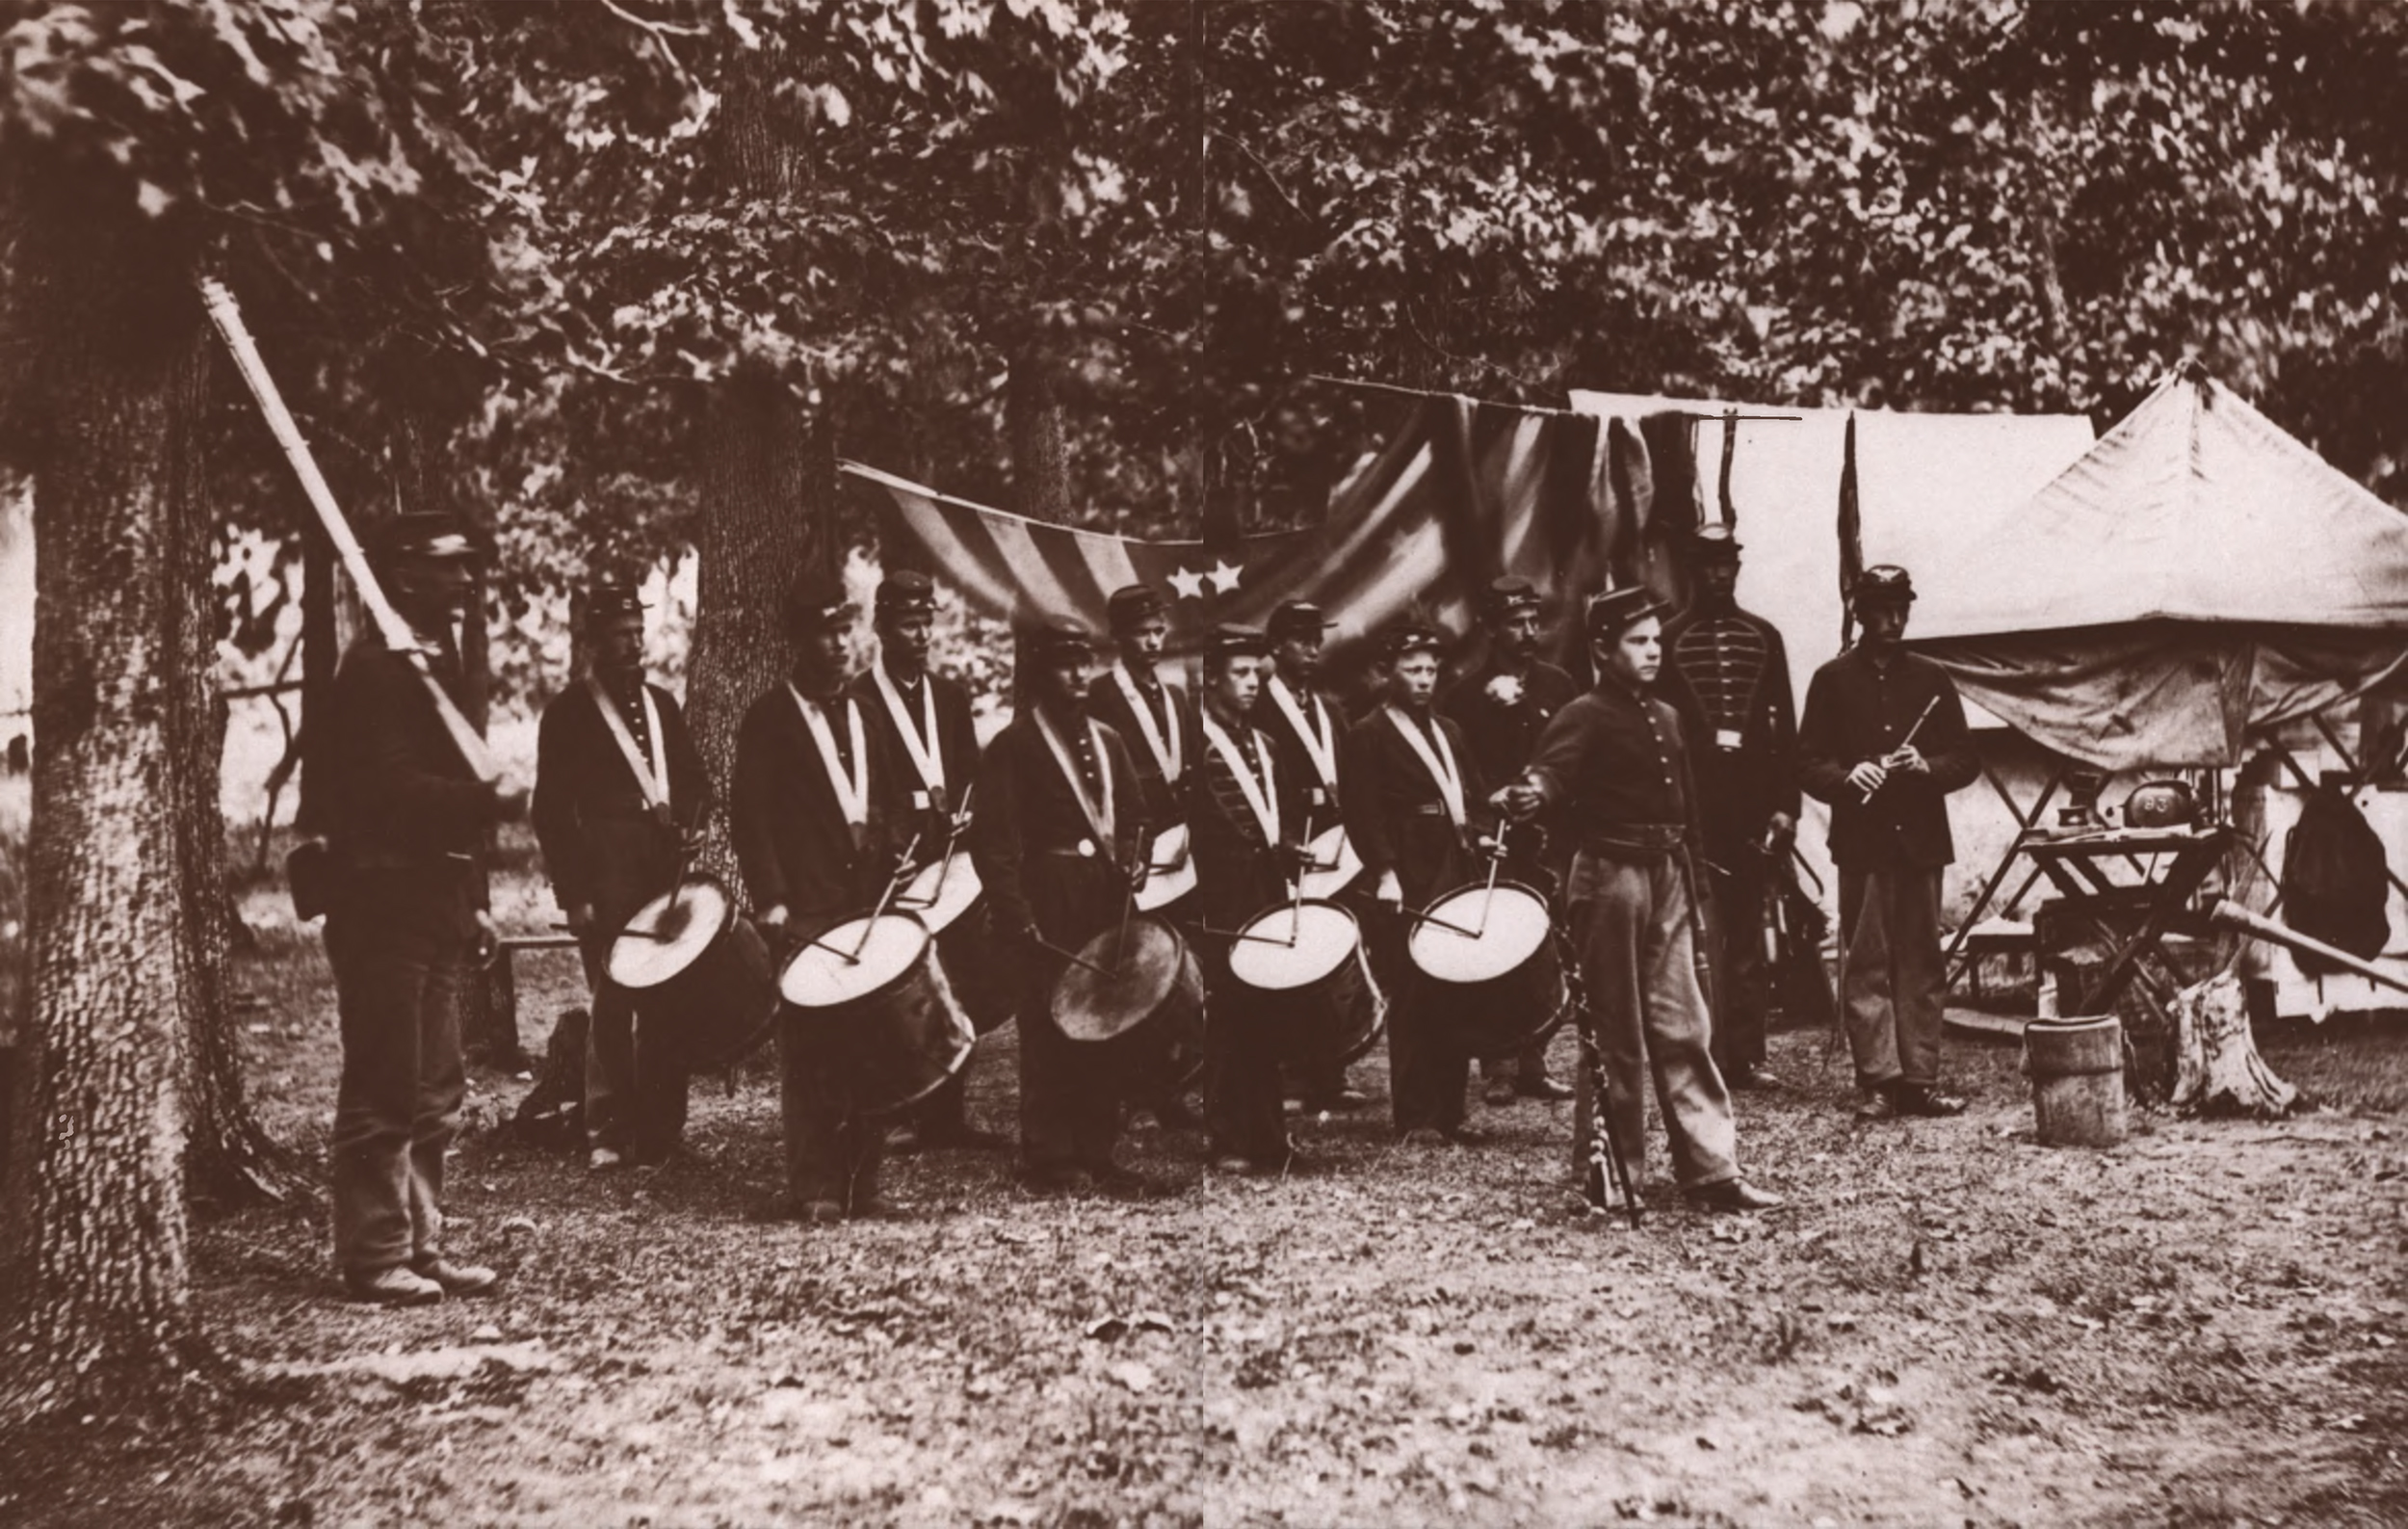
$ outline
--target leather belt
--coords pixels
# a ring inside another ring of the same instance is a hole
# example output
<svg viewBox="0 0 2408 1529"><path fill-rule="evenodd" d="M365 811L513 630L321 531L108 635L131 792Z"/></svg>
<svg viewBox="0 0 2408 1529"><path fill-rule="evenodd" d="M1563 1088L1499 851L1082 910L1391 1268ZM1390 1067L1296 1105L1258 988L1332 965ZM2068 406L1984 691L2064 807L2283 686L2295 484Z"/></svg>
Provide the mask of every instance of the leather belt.
<svg viewBox="0 0 2408 1529"><path fill-rule="evenodd" d="M1687 836L1686 825L1677 824L1610 823L1588 827L1583 833L1583 848L1609 855L1659 857L1684 846Z"/></svg>

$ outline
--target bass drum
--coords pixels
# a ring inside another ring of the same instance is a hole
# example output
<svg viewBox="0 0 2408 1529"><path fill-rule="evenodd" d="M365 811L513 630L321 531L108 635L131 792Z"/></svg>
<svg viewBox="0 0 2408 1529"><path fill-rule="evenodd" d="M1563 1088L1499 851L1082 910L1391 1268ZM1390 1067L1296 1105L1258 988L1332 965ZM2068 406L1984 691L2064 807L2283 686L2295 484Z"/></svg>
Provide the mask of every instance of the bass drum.
<svg viewBox="0 0 2408 1529"><path fill-rule="evenodd" d="M695 1070L731 1066L754 1050L771 1031L777 1010L775 968L768 945L753 925L740 914L727 888L714 878L693 875L633 914L610 945L605 962L607 979L629 992L639 1024L649 1036L669 1038L671 1051Z"/></svg>
<svg viewBox="0 0 2408 1529"><path fill-rule="evenodd" d="M1268 1003L1286 1005L1292 1017L1283 1053L1288 1060L1346 1066L1366 1053L1385 1029L1387 1001L1372 975L1355 914L1335 902L1311 899L1274 907L1242 926L1231 944L1228 962L1234 980Z"/></svg>
<svg viewBox="0 0 2408 1529"><path fill-rule="evenodd" d="M1407 937L1408 959L1419 976L1449 993L1445 1011L1459 1041L1469 1054L1481 1057L1508 1056L1552 1034L1569 1014L1571 999L1544 896L1521 883L1472 884L1438 898L1414 922Z"/></svg>
<svg viewBox="0 0 2408 1529"><path fill-rule="evenodd" d="M1014 968L993 935L981 878L967 851L956 851L921 868L896 901L897 908L916 914L936 937L936 960L955 997L981 1037L1000 1028L1011 1020L1017 996L1016 984L1007 975Z"/></svg>
<svg viewBox="0 0 2408 1529"><path fill-rule="evenodd" d="M777 982L790 1019L849 1081L859 1109L870 1115L892 1114L919 1101L951 1078L967 1062L975 1038L966 1016L943 997L929 966L931 940L926 926L913 914L890 912L838 923L793 953Z"/></svg>
<svg viewBox="0 0 2408 1529"><path fill-rule="evenodd" d="M1200 1071L1204 989L1201 967L1191 948L1168 922L1141 914L1130 918L1124 931L1110 928L1086 942L1057 978L1048 1001L1052 1022L1069 1040L1093 1048L1127 1078L1182 1089Z"/></svg>

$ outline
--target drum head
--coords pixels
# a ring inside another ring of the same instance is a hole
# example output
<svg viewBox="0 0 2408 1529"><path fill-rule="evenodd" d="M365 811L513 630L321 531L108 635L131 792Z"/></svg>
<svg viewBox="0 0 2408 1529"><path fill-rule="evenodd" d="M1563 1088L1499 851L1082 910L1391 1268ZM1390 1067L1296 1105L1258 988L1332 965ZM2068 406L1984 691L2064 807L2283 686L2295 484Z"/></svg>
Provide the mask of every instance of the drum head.
<svg viewBox="0 0 2408 1529"><path fill-rule="evenodd" d="M1198 884L1198 873L1190 848L1189 831L1185 825L1175 825L1156 836L1149 851L1148 879L1135 895L1135 906L1142 912L1165 908L1192 892Z"/></svg>
<svg viewBox="0 0 2408 1529"><path fill-rule="evenodd" d="M932 934L942 934L976 904L982 893L982 883L967 851L959 851L924 866L895 902L897 909L916 914Z"/></svg>
<svg viewBox="0 0 2408 1529"><path fill-rule="evenodd" d="M1310 843L1312 863L1299 878L1305 897L1321 899L1333 898L1353 883L1362 870L1362 863L1342 825L1335 825L1317 835Z"/></svg>
<svg viewBox="0 0 2408 1529"><path fill-rule="evenodd" d="M1330 902L1309 900L1273 908L1243 925L1228 953L1231 975L1243 985L1268 991L1284 991L1308 987L1324 980L1356 955L1360 930L1351 912Z"/></svg>
<svg viewBox="0 0 2408 1529"><path fill-rule="evenodd" d="M779 981L779 991L788 1003L806 1009L833 1009L872 996L912 969L926 955L930 937L925 925L912 914L889 912L873 918L858 918L834 926L790 957Z"/></svg>
<svg viewBox="0 0 2408 1529"><path fill-rule="evenodd" d="M1547 906L1540 894L1517 884L1504 883L1492 887L1469 885L1431 903L1425 919L1415 921L1407 940L1411 962L1426 975L1440 981L1468 985L1488 982L1515 971L1538 953L1550 936Z"/></svg>
<svg viewBox="0 0 2408 1529"><path fill-rule="evenodd" d="M1128 923L1125 945L1112 929L1089 940L1079 953L1082 962L1066 965L1052 990L1052 1014L1058 1027L1072 1041L1107 1041L1138 1026L1159 1009L1178 980L1187 955L1184 941L1165 922L1139 916Z"/></svg>
<svg viewBox="0 0 2408 1529"><path fill-rule="evenodd" d="M623 989L638 990L659 986L687 971L720 936L733 918L734 903L724 887L711 879L694 878L642 907L630 918L609 949L606 965L609 978Z"/></svg>

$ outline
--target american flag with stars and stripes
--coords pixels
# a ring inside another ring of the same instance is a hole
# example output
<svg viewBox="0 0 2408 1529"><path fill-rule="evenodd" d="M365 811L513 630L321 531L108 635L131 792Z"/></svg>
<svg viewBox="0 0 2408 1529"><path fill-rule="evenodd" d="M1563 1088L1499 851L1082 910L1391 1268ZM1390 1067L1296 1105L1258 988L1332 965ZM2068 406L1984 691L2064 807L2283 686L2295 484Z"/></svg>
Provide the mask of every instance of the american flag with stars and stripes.
<svg viewBox="0 0 2408 1529"><path fill-rule="evenodd" d="M1497 576L1519 574L1562 604L1613 585L1643 581L1671 595L1662 526L1651 524L1651 444L1662 454L1665 435L1631 421L1483 403L1450 394L1416 397L1401 426L1337 488L1320 526L1239 538L1233 544L1132 539L1029 519L954 497L867 465L846 461L844 471L887 491L884 534L918 544L932 568L958 589L971 608L996 620L1070 617L1101 630L1110 593L1131 583L1161 590L1170 610L1173 646L1190 647L1217 622L1259 627L1283 600L1319 603L1337 622L1336 645L1347 646L1412 611L1459 635L1476 624L1480 591ZM1683 496L1680 527L1695 524L1696 507Z"/></svg>

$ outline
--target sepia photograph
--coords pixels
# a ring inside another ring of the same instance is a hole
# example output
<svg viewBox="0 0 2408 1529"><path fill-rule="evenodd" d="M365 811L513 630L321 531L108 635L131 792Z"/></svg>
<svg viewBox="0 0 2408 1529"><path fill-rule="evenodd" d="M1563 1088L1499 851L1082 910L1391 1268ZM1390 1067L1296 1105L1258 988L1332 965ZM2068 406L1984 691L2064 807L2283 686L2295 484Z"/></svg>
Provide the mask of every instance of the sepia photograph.
<svg viewBox="0 0 2408 1529"><path fill-rule="evenodd" d="M0 0L0 1526L872 1526L924 1529L2408 1525L2408 5L2398 0Z"/></svg>

